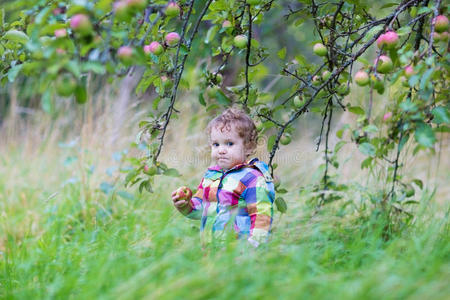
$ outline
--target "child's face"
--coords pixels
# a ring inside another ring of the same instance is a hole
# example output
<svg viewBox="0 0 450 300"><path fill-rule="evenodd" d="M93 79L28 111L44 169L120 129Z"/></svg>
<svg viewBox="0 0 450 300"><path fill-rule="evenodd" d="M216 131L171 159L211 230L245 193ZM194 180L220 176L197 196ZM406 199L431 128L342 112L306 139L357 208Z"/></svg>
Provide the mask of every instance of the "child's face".
<svg viewBox="0 0 450 300"><path fill-rule="evenodd" d="M224 169L227 170L237 165L245 162L249 151L245 148L244 141L239 135L236 131L235 127L233 125L230 130L223 129L223 133L220 128L212 127L211 130L211 156L214 161L216 161L219 166Z"/></svg>

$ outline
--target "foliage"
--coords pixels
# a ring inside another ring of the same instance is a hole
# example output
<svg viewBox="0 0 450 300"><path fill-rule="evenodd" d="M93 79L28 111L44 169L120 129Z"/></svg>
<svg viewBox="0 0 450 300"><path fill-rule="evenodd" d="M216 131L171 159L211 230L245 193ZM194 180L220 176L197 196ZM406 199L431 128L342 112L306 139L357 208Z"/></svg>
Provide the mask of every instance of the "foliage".
<svg viewBox="0 0 450 300"><path fill-rule="evenodd" d="M448 207L433 207L430 193L421 199L420 209L413 224L398 231L387 242L382 239L386 219L372 217L363 210L350 214L341 214L341 206L326 205L312 220L304 197L280 219L276 218L275 232L266 248L245 252L236 241L231 241L222 248L202 250L198 242L198 223L187 220L168 205L167 188L175 185L169 178L161 178L153 194L134 194L133 201L113 192L104 193L90 182L100 175L97 169L92 173L85 149L60 148L57 152L51 147L44 155L38 156L18 151L10 151L0 159L0 206L2 213L0 220L0 299L19 299L77 298L86 299L133 299L140 298L189 299L208 298L229 299L233 297L246 298L370 299L393 298L445 299L449 293L448 276L450 253ZM352 200L354 193L349 191L344 200ZM74 176L85 179L69 180ZM351 204L346 210L353 211Z"/></svg>
<svg viewBox="0 0 450 300"><path fill-rule="evenodd" d="M21 12L16 20L0 20L1 83L13 82L22 76L34 78L35 90L41 97L42 107L51 112L58 95L64 97L72 95L79 104L90 101L89 79L96 76L105 76L112 79L134 72L139 67L146 68L135 91L141 94L153 87L157 94L147 118L141 122L135 146L146 147L145 157L130 159L135 168L128 173L126 183L151 191L155 175L178 176L177 171L158 160L171 118L180 113L175 107L179 90L197 87L199 103L208 111L213 112L236 103L259 120L258 125L261 134L268 134L269 163L273 172L276 167L273 160L280 145L288 144L295 130L294 121L309 111L323 117L318 148L325 136L323 175L315 190L321 195L312 200L318 208L339 198L338 193L348 188L336 182L331 170L339 166L337 153L344 143L353 141L367 158L362 164L362 168L385 170L386 188L376 198L375 205L390 216L400 212L409 215L403 206L414 193L414 187L400 176L401 165L399 159L406 142L414 143L415 151L434 151L438 132L446 133L449 129L448 93L448 34L435 32L433 18L447 12L447 7L441 5L441 1L413 0L385 4L377 11L371 11L371 5L363 1L320 1L276 2L272 0L250 1L209 0L203 1L179 1L180 11L166 12L167 1L137 1L133 6L126 1L76 1L70 2L41 0ZM288 28L302 28L305 22L313 23L314 45L319 57L311 61L305 53L294 53L282 45L275 49L265 43L264 34L255 34L272 18L282 19ZM356 127L346 126L337 133L340 138L348 131L351 140L344 140L331 149L329 139L333 115L338 110L347 110L359 117ZM345 98L352 88L353 74L358 62L371 79L365 89L368 99L367 106L348 103ZM385 116L372 115L374 92L382 94L390 90L388 112ZM267 70L275 68L287 86L274 90L262 88L271 82L264 81ZM197 78L187 78L185 71L188 60L198 65ZM158 42L163 48L162 54L151 50L150 42ZM369 52L378 45L374 61ZM415 184L421 188L423 183L414 179ZM238 76L229 75L234 68ZM277 184L277 191L281 194L282 188Z"/></svg>

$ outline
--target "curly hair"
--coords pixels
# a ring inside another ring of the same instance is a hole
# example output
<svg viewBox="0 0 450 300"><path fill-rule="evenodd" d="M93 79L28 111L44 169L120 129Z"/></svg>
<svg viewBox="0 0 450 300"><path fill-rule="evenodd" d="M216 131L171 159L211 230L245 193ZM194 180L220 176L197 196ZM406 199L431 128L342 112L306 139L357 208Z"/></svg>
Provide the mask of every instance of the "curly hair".
<svg viewBox="0 0 450 300"><path fill-rule="evenodd" d="M222 133L224 130L228 131L232 129L232 125L236 129L239 136L243 139L245 148L252 151L256 150L257 142L257 132L256 127L252 119L243 111L239 109L235 108L228 108L220 115L211 120L207 126L206 130L209 138L211 134L211 130L213 127L219 129Z"/></svg>

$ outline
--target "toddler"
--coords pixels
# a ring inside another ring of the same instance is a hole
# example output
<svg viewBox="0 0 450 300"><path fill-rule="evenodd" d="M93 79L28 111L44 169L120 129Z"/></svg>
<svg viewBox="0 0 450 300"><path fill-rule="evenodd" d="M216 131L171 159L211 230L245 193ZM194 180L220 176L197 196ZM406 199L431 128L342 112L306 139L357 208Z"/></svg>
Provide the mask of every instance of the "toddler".
<svg viewBox="0 0 450 300"><path fill-rule="evenodd" d="M183 214L189 218L202 220L200 230L203 243L209 242L213 239L223 239L226 232L234 230L238 239L245 238L255 247L267 240L271 227L273 215L273 205L275 196L273 180L269 172L267 164L255 158L249 159L256 148L257 133L255 125L249 116L241 110L230 108L214 119L208 124L207 129L211 151L211 157L214 163L205 173L194 196L188 188L182 187L172 193L172 199L175 207Z"/></svg>

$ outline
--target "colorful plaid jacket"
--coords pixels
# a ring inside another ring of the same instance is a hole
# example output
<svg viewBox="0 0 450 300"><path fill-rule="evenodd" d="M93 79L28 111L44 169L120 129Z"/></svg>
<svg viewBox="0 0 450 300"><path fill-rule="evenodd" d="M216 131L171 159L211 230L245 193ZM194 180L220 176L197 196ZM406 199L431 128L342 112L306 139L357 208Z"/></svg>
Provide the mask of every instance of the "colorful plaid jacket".
<svg viewBox="0 0 450 300"><path fill-rule="evenodd" d="M247 238L250 243L256 247L262 242L266 241L270 231L273 217L273 205L275 196L273 180L269 172L267 164L256 158L246 163L238 165L229 170L225 171L217 165L207 170L190 202L190 211L187 211L186 216L193 219L201 219L201 230L202 242L208 243L214 238L223 238L226 231L234 230L238 238Z"/></svg>

